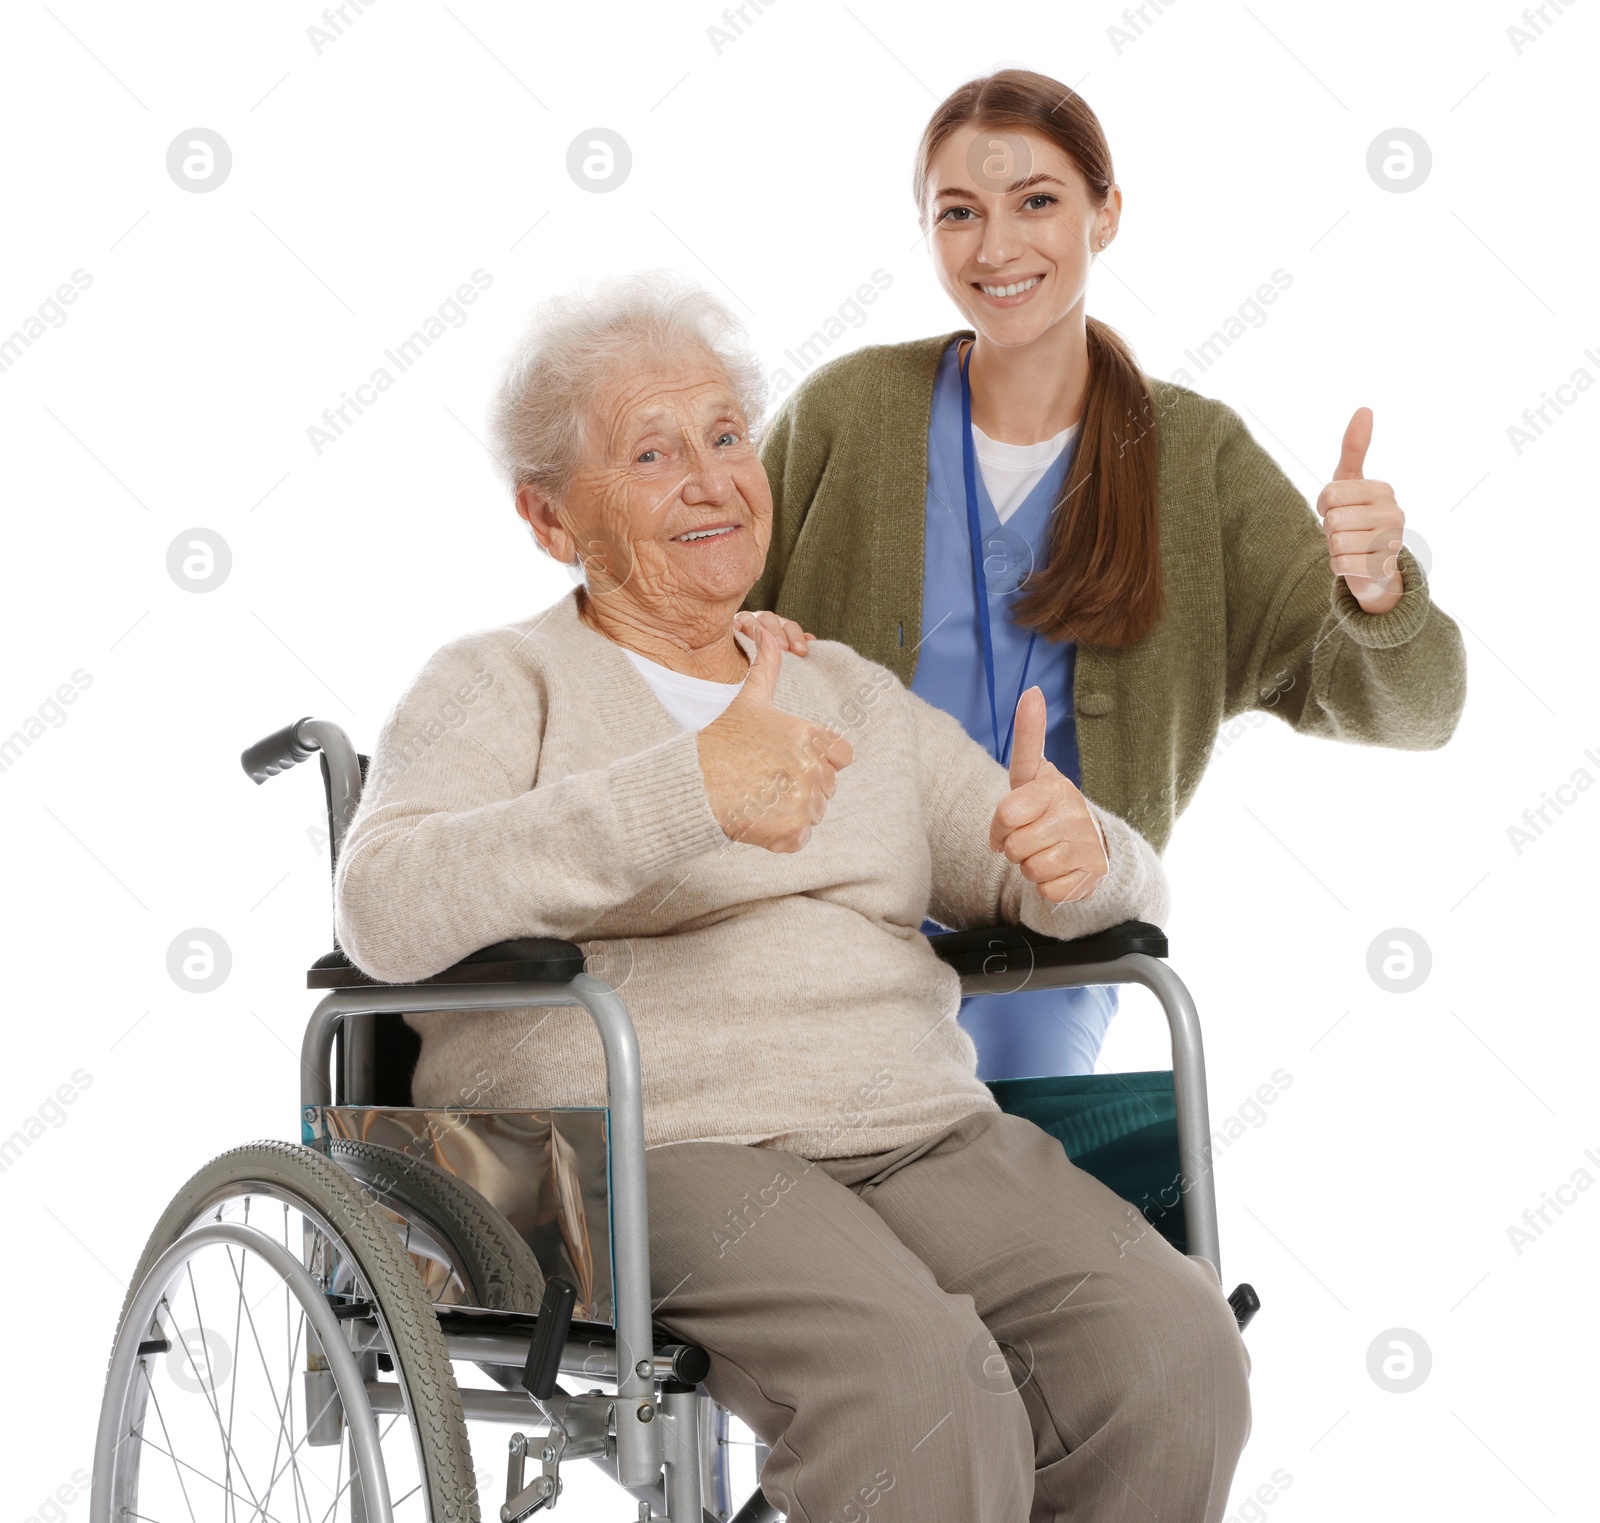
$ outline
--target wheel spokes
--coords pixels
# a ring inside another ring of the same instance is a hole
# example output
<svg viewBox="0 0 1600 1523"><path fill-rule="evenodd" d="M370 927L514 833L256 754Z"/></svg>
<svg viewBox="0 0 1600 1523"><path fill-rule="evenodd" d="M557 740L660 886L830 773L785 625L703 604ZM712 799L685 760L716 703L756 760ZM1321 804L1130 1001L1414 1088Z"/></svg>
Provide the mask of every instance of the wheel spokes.
<svg viewBox="0 0 1600 1523"><path fill-rule="evenodd" d="M236 1454L229 1427L223 1424L219 1404L216 1398L214 1372L212 1368L209 1341L205 1336L206 1324L200 1310L191 1262L185 1265L185 1272L195 1310L197 1330L205 1356L208 1380L200 1382L201 1394L205 1396L217 1424L218 1435L222 1442L227 1473L231 1477ZM240 1478L250 1493L252 1503L259 1512L260 1505L241 1463L239 1467ZM230 1486L228 1491L230 1503L234 1501L236 1495ZM230 1506L230 1512L237 1523L237 1512ZM192 1353L189 1364L193 1365Z"/></svg>
<svg viewBox="0 0 1600 1523"><path fill-rule="evenodd" d="M243 1264L235 1265L231 1248L227 1255L237 1283L240 1315L236 1315L235 1349L238 1349L237 1329L242 1315L248 1318L252 1338L273 1402L278 1421L273 1457L269 1465L270 1477L262 1510L270 1505L272 1494L281 1473L277 1467L278 1456L286 1436L291 1444L289 1463L294 1463L298 1447L293 1440L293 1382L301 1336L305 1328L305 1314L294 1317L294 1301L286 1285L282 1287L285 1303L285 1338L289 1338L290 1324L294 1322L294 1338L287 1351L285 1388L280 1402L255 1321L254 1308L249 1305L244 1283ZM230 1396L230 1431L232 1423L232 1412L240 1382L235 1379Z"/></svg>
<svg viewBox="0 0 1600 1523"><path fill-rule="evenodd" d="M147 1438L144 1442L146 1446L161 1454L165 1455L181 1470L191 1471L195 1476L225 1493L230 1502L236 1499L236 1493L212 1476L178 1457ZM254 1515L267 1520L267 1523L288 1523L288 1520L275 1518L272 1514L263 1511Z"/></svg>
<svg viewBox="0 0 1600 1523"><path fill-rule="evenodd" d="M163 1434L170 1446L172 1441L166 1427L165 1420L145 1363L140 1361L139 1368L146 1384L148 1399L154 1404L158 1420L161 1423ZM179 1463L175 1456L170 1456L173 1460L175 1473L192 1523L197 1523L192 1503L189 1499ZM129 1432L129 1437L137 1436L142 1447L150 1442L142 1432L145 1419L142 1418L140 1424Z"/></svg>
<svg viewBox="0 0 1600 1523"><path fill-rule="evenodd" d="M357 1512L365 1481L368 1505L387 1490L395 1520L427 1518L430 1505L410 1407L381 1415L375 1427L381 1469L374 1484L351 1443L357 1434L341 1416L333 1443L312 1445L314 1435L329 1431L328 1406L355 1417L368 1403L346 1386L353 1373L370 1381L375 1352L390 1344L381 1306L352 1258L302 1206L285 1204L281 1227L246 1194L208 1207L196 1225L253 1219L301 1261L327 1293L372 1302L377 1314L377 1343L370 1330L351 1336L348 1323L339 1327L356 1353L355 1372L345 1358L342 1374L317 1358L327 1376L304 1380L311 1352L320 1349L299 1288L265 1255L238 1241L203 1241L173 1267L172 1288L157 1301L144 1337L160 1337L167 1348L132 1362L137 1394L124 1400L128 1423L111 1461L120 1473L118 1523L343 1523ZM226 1299L234 1298L231 1335Z"/></svg>

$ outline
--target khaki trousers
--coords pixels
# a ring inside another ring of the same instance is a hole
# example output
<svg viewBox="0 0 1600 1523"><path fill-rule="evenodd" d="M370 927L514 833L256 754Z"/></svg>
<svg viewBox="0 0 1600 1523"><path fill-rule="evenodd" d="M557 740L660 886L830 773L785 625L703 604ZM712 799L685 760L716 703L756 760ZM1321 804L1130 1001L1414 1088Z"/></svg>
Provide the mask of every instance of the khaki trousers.
<svg viewBox="0 0 1600 1523"><path fill-rule="evenodd" d="M1061 1519L1218 1523L1249 1427L1248 1353L1210 1266L1181 1256L1127 1203L1069 1162L1060 1143L1021 1117L978 1110L925 1141L876 1155L809 1161L775 1149L695 1141L647 1151L652 1278L657 1323L712 1355L705 1387L770 1446L761 1489L791 1523L1019 1523Z"/></svg>

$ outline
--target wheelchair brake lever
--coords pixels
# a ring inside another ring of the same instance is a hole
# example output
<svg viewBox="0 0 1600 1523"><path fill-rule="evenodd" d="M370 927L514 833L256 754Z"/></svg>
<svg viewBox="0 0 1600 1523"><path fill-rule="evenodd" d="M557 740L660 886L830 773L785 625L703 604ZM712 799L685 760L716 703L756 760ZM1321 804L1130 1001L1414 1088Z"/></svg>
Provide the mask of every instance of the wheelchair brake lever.
<svg viewBox="0 0 1600 1523"><path fill-rule="evenodd" d="M523 1386L540 1406L555 1393L561 1358L569 1333L576 1300L576 1287L558 1275L546 1281L536 1329L522 1378Z"/></svg>

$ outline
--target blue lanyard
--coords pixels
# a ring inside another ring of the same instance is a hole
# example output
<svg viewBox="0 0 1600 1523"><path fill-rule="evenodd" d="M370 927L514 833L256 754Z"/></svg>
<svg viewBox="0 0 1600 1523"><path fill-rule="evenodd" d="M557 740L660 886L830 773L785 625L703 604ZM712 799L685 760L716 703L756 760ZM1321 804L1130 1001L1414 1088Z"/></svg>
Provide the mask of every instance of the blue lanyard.
<svg viewBox="0 0 1600 1523"><path fill-rule="evenodd" d="M970 348L960 359L959 368L962 390L962 430L963 468L975 601L993 737L993 753L1000 765L1008 765L1013 736L1016 705L1026 687L1028 669L1037 635L1036 631L1030 634L1017 693L1012 703L1003 748L1000 737L988 589L983 576L984 560L977 499L975 454L972 435L971 396L967 366L971 352Z"/></svg>

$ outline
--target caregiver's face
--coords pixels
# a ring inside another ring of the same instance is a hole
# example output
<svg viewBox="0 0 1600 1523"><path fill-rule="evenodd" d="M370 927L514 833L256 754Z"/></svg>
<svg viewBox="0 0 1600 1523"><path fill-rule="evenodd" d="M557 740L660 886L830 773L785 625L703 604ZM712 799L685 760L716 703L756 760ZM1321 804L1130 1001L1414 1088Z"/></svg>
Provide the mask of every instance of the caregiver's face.
<svg viewBox="0 0 1600 1523"><path fill-rule="evenodd" d="M1098 239L1112 232L1121 194L1114 189L1105 208L1093 205L1084 177L1065 154L1041 134L1009 128L960 127L951 133L930 160L924 212L939 281L975 330L992 343L1008 346L1029 344L1081 304Z"/></svg>
<svg viewBox="0 0 1600 1523"><path fill-rule="evenodd" d="M556 513L561 529L549 546L562 560L582 556L589 593L670 627L675 611L742 600L763 569L770 535L771 496L764 468L749 436L749 425L716 358L692 349L682 355L642 359L616 371L588 416L585 454Z"/></svg>

